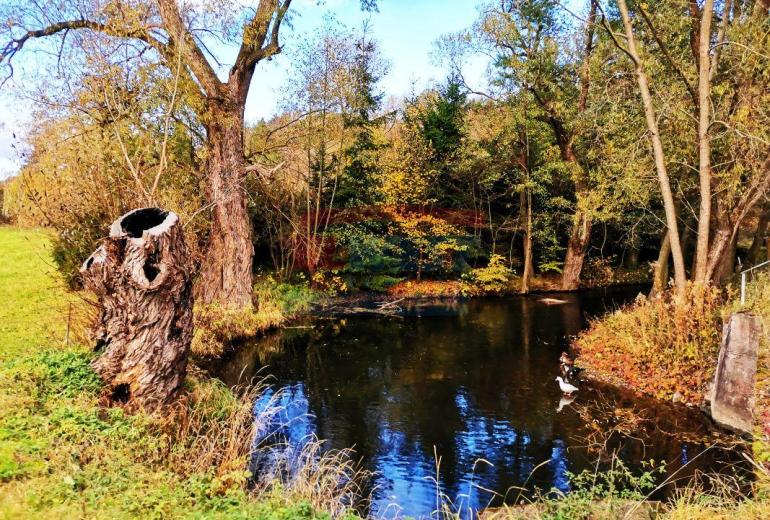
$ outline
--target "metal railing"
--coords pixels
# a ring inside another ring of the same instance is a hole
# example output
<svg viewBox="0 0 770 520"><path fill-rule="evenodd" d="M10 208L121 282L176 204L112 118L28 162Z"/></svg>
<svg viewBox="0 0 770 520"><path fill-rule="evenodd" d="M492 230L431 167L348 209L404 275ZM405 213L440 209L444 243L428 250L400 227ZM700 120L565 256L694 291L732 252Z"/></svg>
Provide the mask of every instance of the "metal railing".
<svg viewBox="0 0 770 520"><path fill-rule="evenodd" d="M756 265L748 269L741 271L741 281L740 300L740 304L743 305L745 304L746 289L748 275L758 269L766 266L770 266L770 260L761 263Z"/></svg>

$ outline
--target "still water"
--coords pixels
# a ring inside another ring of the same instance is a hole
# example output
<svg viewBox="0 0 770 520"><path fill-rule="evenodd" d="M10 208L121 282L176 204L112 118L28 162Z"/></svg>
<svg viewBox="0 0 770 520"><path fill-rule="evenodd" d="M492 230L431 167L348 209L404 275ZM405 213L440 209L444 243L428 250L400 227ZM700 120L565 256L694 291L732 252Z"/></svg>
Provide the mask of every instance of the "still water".
<svg viewBox="0 0 770 520"><path fill-rule="evenodd" d="M700 413L639 398L608 386L584 384L573 401L564 400L556 382L559 355L589 320L637 296L639 287L552 295L559 303L536 296L415 304L405 307L400 317L355 317L318 319L306 324L307 328L288 329L238 349L212 372L229 384L243 383L258 374L272 376L275 389L281 389L283 434L293 444L300 444L314 433L331 449L353 448L365 468L374 472L371 514L391 517L395 515L426 516L436 509L437 486L462 511L513 502L536 489L570 491L570 475L607 463L614 451L629 467L638 469L643 460L666 461L668 475L681 484L698 471L726 471L736 456L713 448L705 451L703 437L709 426ZM607 439L599 433L612 425L623 431Z"/></svg>

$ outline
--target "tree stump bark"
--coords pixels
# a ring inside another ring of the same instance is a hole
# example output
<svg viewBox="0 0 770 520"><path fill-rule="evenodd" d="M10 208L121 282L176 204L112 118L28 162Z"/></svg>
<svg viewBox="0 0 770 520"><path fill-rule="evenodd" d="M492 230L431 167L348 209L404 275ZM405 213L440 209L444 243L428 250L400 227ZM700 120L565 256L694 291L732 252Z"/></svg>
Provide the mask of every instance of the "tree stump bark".
<svg viewBox="0 0 770 520"><path fill-rule="evenodd" d="M97 295L101 308L100 317L92 332L100 356L91 365L106 384L104 398L111 404L124 403L130 407L154 410L172 401L181 389L185 377L189 350L192 337L192 304L191 281L187 266L187 252L182 229L177 214L156 208L142 208L127 213L112 223L109 236L80 268L85 285Z"/></svg>

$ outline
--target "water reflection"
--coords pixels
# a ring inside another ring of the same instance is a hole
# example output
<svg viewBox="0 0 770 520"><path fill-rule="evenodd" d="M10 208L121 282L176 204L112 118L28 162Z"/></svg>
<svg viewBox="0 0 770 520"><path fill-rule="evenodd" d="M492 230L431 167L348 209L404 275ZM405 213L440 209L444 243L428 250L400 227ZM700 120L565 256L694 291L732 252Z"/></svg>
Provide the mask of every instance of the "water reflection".
<svg viewBox="0 0 770 520"><path fill-rule="evenodd" d="M587 316L596 315L637 295L635 290L560 295L563 304L546 303L530 297L406 307L403 318L353 318L318 321L313 329L294 329L243 348L214 372L232 385L252 377L264 365L283 391L276 432L263 435L279 435L286 449L293 449L314 434L335 449L353 447L367 468L376 472L374 513L394 514L400 509L388 505L396 502L408 516L427 515L436 508L437 487L465 511L516 499L522 488L569 491L569 474L592 468L597 456L587 448L592 412L603 401L605 411L636 408L656 420L655 430L699 432L706 428L697 416L682 417L609 389L583 387L573 401L565 400L554 381L560 352L566 347L569 337L584 328ZM639 440L616 436L608 445L632 466L650 458L671 462L670 473L687 463L686 450L700 453L701 445L685 446L671 437L635 432ZM677 476L689 475L697 468L717 469L719 455L706 454ZM254 464L270 464L264 458ZM266 401L254 404L264 408Z"/></svg>

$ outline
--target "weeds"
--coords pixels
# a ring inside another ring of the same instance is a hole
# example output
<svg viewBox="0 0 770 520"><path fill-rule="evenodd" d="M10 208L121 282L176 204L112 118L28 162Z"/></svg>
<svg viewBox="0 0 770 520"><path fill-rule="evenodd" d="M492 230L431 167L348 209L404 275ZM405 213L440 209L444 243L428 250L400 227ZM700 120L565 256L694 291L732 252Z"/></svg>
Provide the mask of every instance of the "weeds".
<svg viewBox="0 0 770 520"><path fill-rule="evenodd" d="M524 498L520 489L511 504L475 511L463 507L461 501L456 504L443 494L438 483L438 470L441 460L437 458L437 476L432 479L436 485L437 507L434 516L445 519L458 520L470 516L485 520L540 519L554 520L613 519L625 518L625 514L646 501L648 494L657 488L665 469L665 465L657 464L653 461L647 462L640 474L635 474L618 457L613 457L610 466L606 470L584 471L578 474L567 473L570 483L570 491L565 493L556 489L545 491L537 490L532 498ZM482 458L475 463L487 463Z"/></svg>

